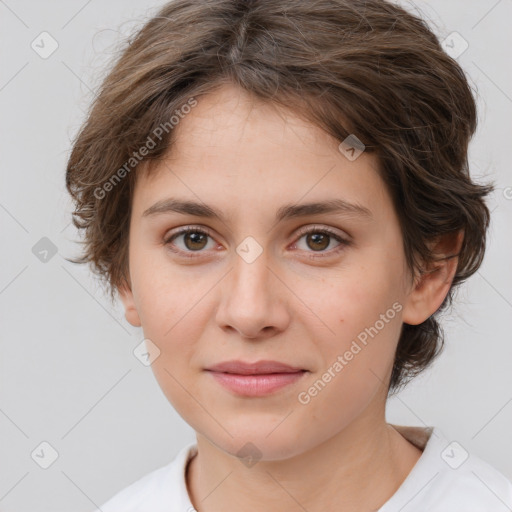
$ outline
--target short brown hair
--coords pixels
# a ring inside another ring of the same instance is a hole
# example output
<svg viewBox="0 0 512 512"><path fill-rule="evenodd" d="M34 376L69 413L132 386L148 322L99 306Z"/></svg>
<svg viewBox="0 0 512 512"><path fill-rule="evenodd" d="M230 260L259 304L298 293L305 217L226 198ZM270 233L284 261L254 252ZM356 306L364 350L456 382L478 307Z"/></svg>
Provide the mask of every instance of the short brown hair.
<svg viewBox="0 0 512 512"><path fill-rule="evenodd" d="M163 126L192 98L205 94L230 81L257 99L278 104L318 126L341 142L353 133L378 157L380 174L386 184L399 219L407 265L413 275L437 259L428 242L463 231L464 237L452 286L438 312L419 325L403 324L388 391L395 392L430 364L444 344L442 328L434 317L452 301L453 288L477 271L483 260L490 215L483 199L495 186L474 184L469 175L467 149L477 123L475 100L462 68L447 54L424 20L394 4L380 0L238 0L176 0L167 4L130 38L102 86L74 143L67 167L66 186L75 202L74 225L84 232L85 252L72 262L89 263L110 289L112 302L118 286L129 285L128 242L132 195L138 166L133 155L148 163L158 161L174 143L173 130L169 128L142 159L137 151L147 143L148 136Z"/></svg>

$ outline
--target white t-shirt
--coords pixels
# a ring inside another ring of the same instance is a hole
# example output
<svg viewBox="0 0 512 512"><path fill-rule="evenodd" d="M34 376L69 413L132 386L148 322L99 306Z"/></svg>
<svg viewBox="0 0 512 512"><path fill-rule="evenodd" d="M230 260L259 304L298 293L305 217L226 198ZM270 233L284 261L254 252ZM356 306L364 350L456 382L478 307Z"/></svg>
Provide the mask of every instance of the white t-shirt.
<svg viewBox="0 0 512 512"><path fill-rule="evenodd" d="M414 427L391 425L402 435L420 449L423 453L397 491L377 512L510 512L512 508L512 483L500 472L476 456L468 453L457 441L450 442L437 427ZM149 473L116 494L95 512L195 512L187 491L185 473L188 461L197 453L197 444L191 443L181 449L174 459L168 464Z"/></svg>

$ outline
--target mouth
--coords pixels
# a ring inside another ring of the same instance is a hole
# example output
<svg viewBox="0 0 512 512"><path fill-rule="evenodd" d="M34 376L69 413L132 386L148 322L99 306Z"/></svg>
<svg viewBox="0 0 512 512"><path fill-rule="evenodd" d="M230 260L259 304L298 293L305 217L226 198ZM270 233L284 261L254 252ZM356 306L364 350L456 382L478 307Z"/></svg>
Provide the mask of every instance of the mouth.
<svg viewBox="0 0 512 512"><path fill-rule="evenodd" d="M281 389L299 381L309 371L302 368L286 364L276 361L261 361L253 363L247 363L240 361L227 361L213 366L206 369L212 376L216 382L236 395L257 397L274 393Z"/></svg>

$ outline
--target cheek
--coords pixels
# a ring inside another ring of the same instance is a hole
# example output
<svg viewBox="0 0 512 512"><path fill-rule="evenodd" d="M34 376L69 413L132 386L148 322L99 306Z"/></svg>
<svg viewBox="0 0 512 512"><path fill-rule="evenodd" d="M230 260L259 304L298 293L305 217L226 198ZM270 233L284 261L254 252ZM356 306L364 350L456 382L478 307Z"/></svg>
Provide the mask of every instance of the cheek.
<svg viewBox="0 0 512 512"><path fill-rule="evenodd" d="M398 270L393 267L369 262L332 278L328 287L318 287L315 293L312 288L307 293L311 299L311 307L325 322L334 333L332 338L345 340L354 337L377 324L377 329L388 332L382 337L387 337L391 329L389 325L399 323L399 311L403 300L398 283L401 282ZM396 333L396 324L393 329Z"/></svg>
<svg viewBox="0 0 512 512"><path fill-rule="evenodd" d="M329 331L322 328L324 334L317 338L324 368L319 372L328 371L336 375L328 386L334 391L333 399L338 401L340 396L346 407L350 407L350 403L364 400L364 396L370 396L385 381L394 361L394 356L401 329L401 312L403 308L396 284L397 269L375 264L358 267L356 271L340 276L337 283L332 281L325 294L312 304L325 324L329 327ZM331 378L326 373L325 380ZM347 395L347 389L352 390Z"/></svg>
<svg viewBox="0 0 512 512"><path fill-rule="evenodd" d="M134 271L137 294L137 304L145 337L150 339L159 347L160 355L153 365L157 371L160 366L163 378L170 378L168 373L162 373L164 368L173 374L185 374L194 355L198 350L198 342L202 337L202 332L209 318L207 309L208 305L205 294L212 285L212 278L202 279L188 269L182 270L171 263L155 249L149 252L139 261L138 270ZM172 379L166 384L172 386Z"/></svg>
<svg viewBox="0 0 512 512"><path fill-rule="evenodd" d="M164 248L149 247L149 249L134 249L130 256L130 273L134 286L135 298L144 331L150 331L154 334L158 332L158 339L162 339L162 334L168 331L181 315L183 317L185 306L191 300L190 285L183 281L186 273L174 271Z"/></svg>
<svg viewBox="0 0 512 512"><path fill-rule="evenodd" d="M392 368L396 346L401 324L397 317L395 309L389 308L383 311L388 323L379 319L375 321L373 315L368 315L372 320L365 324L361 311L355 310L354 314L359 314L358 319L347 322L341 322L338 336L323 339L323 345L320 349L324 365L309 381L301 390L300 405L305 413L303 417L305 421L313 429L319 417L330 433L334 434L361 414L379 396L383 396L387 393L386 384Z"/></svg>

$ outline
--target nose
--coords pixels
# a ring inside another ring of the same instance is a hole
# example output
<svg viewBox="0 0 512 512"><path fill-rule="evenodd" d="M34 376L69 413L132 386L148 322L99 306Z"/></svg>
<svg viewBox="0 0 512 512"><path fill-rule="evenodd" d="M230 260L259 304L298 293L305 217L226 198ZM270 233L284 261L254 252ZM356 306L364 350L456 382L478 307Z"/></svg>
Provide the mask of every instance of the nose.
<svg viewBox="0 0 512 512"><path fill-rule="evenodd" d="M233 267L220 285L220 301L216 316L216 321L220 328L237 332L242 338L257 339L265 339L285 330L290 320L288 305L290 292L276 271L271 268L267 254L264 250L255 260L251 262L236 254L233 259Z"/></svg>

